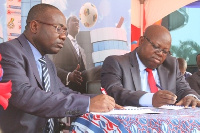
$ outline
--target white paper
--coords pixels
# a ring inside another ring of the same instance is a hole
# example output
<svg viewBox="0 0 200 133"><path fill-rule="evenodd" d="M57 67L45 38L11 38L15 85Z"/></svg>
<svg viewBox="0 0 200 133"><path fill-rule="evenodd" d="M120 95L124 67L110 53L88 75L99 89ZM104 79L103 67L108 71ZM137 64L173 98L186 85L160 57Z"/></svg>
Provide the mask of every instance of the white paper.
<svg viewBox="0 0 200 133"><path fill-rule="evenodd" d="M90 112L93 114L100 114L104 115L117 114L153 114L157 113L155 114L161 113L163 112L157 112L150 110L152 109L144 108L130 106L126 106L126 107L123 108L125 109L113 109L112 111L104 113L100 112Z"/></svg>
<svg viewBox="0 0 200 133"><path fill-rule="evenodd" d="M190 107L185 108L184 106L168 105L164 105L158 108L165 109L174 110L185 109L192 108Z"/></svg>

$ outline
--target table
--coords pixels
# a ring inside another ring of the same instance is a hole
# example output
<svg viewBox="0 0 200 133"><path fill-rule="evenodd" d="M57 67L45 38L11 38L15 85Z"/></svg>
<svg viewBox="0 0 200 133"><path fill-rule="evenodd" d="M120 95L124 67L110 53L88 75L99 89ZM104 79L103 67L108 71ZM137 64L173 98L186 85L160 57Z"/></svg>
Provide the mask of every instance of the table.
<svg viewBox="0 0 200 133"><path fill-rule="evenodd" d="M116 133L200 133L200 108L175 110L170 110L154 108L152 106L151 110L160 112L164 112L160 114L151 114L119 115L107 115L97 114L87 113L83 115L78 118L73 122L72 122L70 130L73 133L88 133L86 132L93 133L91 132L98 133L111 133L109 132Z"/></svg>

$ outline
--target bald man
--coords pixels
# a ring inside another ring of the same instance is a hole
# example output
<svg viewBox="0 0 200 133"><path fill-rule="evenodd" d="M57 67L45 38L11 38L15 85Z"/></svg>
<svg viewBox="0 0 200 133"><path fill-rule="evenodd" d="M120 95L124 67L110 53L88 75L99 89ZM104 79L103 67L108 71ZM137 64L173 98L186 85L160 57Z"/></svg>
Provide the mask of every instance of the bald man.
<svg viewBox="0 0 200 133"><path fill-rule="evenodd" d="M133 51L124 55L118 56L110 56L106 58L104 62L102 67L101 80L102 87L106 89L108 94L114 98L118 104L128 106L130 105L135 106L150 106L159 107L163 105L171 104L182 105L186 107L190 105L194 107L200 106L200 103L198 99L199 95L194 91L190 87L181 73L178 67L178 63L176 59L169 54L169 52L171 45L171 36L169 32L165 27L157 25L152 25L147 27L143 37L142 35L139 40L139 47ZM148 67L148 71L152 71L152 73L146 71Z"/></svg>

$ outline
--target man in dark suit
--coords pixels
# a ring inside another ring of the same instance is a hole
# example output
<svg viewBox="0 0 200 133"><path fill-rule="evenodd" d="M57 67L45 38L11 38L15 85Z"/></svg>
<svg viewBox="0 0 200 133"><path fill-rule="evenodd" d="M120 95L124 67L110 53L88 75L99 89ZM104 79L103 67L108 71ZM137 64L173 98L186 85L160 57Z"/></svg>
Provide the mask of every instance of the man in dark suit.
<svg viewBox="0 0 200 133"><path fill-rule="evenodd" d="M82 93L86 93L86 83L87 81L100 80L101 66L96 67L89 69L86 70L86 56L83 48L80 47L76 40L76 37L79 31L79 21L77 17L76 16L72 16L68 18L67 23L68 35L65 41L62 49L57 54L53 55L53 61L56 66L58 74L58 76L61 80L63 84L64 84L73 90L78 91Z"/></svg>
<svg viewBox="0 0 200 133"><path fill-rule="evenodd" d="M186 79L188 82L191 88L194 89L200 96L200 55L199 53L196 57L196 61L198 69L198 71L194 73L192 73L194 74Z"/></svg>
<svg viewBox="0 0 200 133"><path fill-rule="evenodd" d="M131 52L121 56L111 56L106 58L104 62L102 67L101 80L102 87L106 89L108 94L114 98L118 104L123 105L146 106L152 106L157 107L168 104L172 104L188 106L191 105L194 107L196 106L200 106L200 103L197 98L199 98L198 94L190 88L188 84L182 74L180 73L177 60L173 57L169 55L169 51L171 46L171 36L168 30L162 26L156 25L152 25L147 28L143 36L140 37L139 43L139 47L135 50ZM153 71L153 76L150 80L154 79L154 85L157 90L154 94L151 90L152 87L149 86L148 75L146 68L148 68ZM155 86L162 86L158 87Z"/></svg>
<svg viewBox="0 0 200 133"><path fill-rule="evenodd" d="M45 4L39 4L32 7L29 12L26 23L27 23L24 33L17 38L7 42L0 44L0 53L2 56L1 64L4 72L3 82L10 80L12 81L12 95L7 110L0 109L0 130L4 133L47 133L47 130L54 130L51 132L58 132L58 124L56 118L61 118L67 116L77 116L85 113L89 111L96 112L108 111L113 109L115 105L114 99L108 96L102 94L97 96L87 95L82 95L79 93L71 90L63 85L57 75L56 69L53 63L45 54L56 54L63 46L64 41L66 37L67 28L66 27L66 18L59 9L51 5ZM40 64L41 56L43 59L43 63L46 62L46 64ZM48 91L44 90L48 87Z"/></svg>

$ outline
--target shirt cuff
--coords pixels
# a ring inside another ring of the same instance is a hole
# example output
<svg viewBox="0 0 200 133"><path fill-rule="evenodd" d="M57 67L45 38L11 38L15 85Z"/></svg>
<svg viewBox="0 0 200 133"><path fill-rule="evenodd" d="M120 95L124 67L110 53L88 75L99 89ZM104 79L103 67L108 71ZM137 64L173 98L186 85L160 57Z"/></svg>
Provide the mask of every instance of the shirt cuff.
<svg viewBox="0 0 200 133"><path fill-rule="evenodd" d="M70 81L68 79L70 73L71 73L70 71L67 75L66 80L66 85L69 85Z"/></svg>
<svg viewBox="0 0 200 133"><path fill-rule="evenodd" d="M200 101L196 95L192 94L189 94L184 97L191 96L192 96L196 99Z"/></svg>
<svg viewBox="0 0 200 133"><path fill-rule="evenodd" d="M142 106L147 106L152 107L153 105L152 104L152 100L154 93L147 93L143 95L139 100L139 104Z"/></svg>
<svg viewBox="0 0 200 133"><path fill-rule="evenodd" d="M90 102L90 97L89 100L89 106L87 108L87 112L89 112Z"/></svg>

